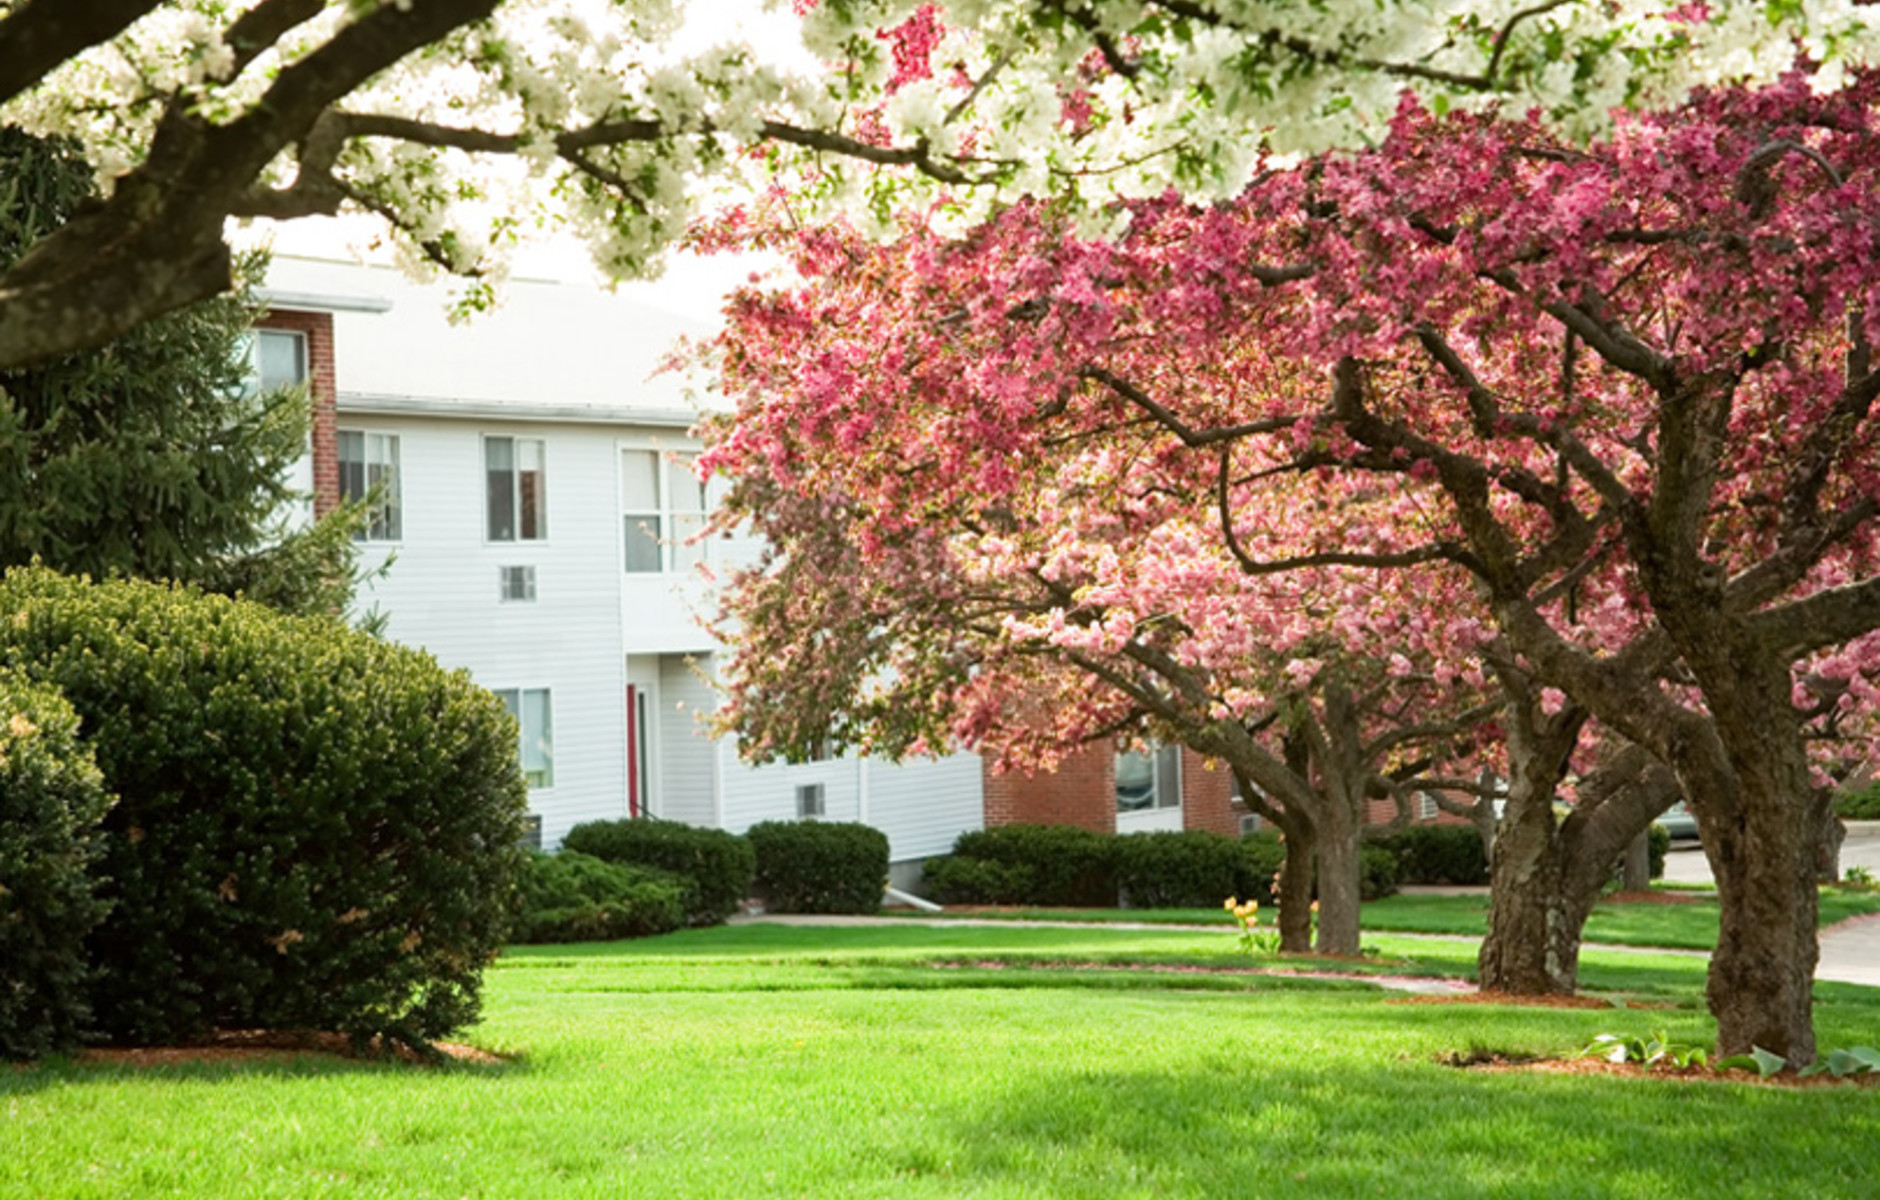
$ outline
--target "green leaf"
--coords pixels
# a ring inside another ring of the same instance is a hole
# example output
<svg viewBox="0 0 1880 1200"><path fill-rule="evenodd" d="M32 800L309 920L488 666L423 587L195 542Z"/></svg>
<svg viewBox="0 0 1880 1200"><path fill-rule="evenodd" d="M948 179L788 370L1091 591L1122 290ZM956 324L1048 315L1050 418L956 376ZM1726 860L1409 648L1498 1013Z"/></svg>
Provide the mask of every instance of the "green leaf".
<svg viewBox="0 0 1880 1200"><path fill-rule="evenodd" d="M1848 1050L1838 1049L1831 1052L1826 1061L1827 1067L1837 1078L1843 1078L1873 1070L1872 1065Z"/></svg>
<svg viewBox="0 0 1880 1200"><path fill-rule="evenodd" d="M1783 1069L1787 1064L1786 1058L1757 1046L1752 1046L1751 1057L1759 1074L1765 1078Z"/></svg>

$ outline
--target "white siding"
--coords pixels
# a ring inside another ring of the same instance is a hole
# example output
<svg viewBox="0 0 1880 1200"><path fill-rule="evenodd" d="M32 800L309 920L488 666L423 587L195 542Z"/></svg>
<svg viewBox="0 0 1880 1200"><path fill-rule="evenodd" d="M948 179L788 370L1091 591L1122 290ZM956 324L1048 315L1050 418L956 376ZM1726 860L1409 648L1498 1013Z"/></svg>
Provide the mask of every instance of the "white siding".
<svg viewBox="0 0 1880 1200"><path fill-rule="evenodd" d="M867 773L869 822L889 835L891 860L900 861L949 853L959 833L984 827L983 762L977 754L958 754L939 760L911 760L902 764L870 762Z"/></svg>
<svg viewBox="0 0 1880 1200"><path fill-rule="evenodd" d="M665 655L659 659L660 688L661 816L698 825L716 825L714 747L698 720L715 705L712 689L695 668L694 662L685 656Z"/></svg>
<svg viewBox="0 0 1880 1200"><path fill-rule="evenodd" d="M531 794L531 808L543 816L545 844L554 845L574 822L625 816L623 648L613 563L591 549L609 538L608 508L593 501L611 495L613 430L416 418L351 416L341 412L339 426L398 434L402 536L398 542L368 544L368 562L392 561L385 574L362 589L357 604L385 612L387 637L429 649L443 664L468 670L486 688L550 688L553 695L554 783ZM543 541L486 542L482 437L486 432L543 438L546 443L547 539ZM498 587L500 566L535 566L537 598L534 602L501 602Z"/></svg>

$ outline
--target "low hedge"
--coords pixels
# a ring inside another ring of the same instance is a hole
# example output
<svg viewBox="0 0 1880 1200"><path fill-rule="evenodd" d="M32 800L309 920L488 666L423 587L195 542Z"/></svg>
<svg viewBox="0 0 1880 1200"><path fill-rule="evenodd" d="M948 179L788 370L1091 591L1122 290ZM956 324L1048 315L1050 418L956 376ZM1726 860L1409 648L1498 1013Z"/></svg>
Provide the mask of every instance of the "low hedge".
<svg viewBox="0 0 1880 1200"><path fill-rule="evenodd" d="M1880 782L1855 790L1837 792L1834 802L1835 811L1841 818L1849 820L1880 820Z"/></svg>
<svg viewBox="0 0 1880 1200"><path fill-rule="evenodd" d="M1201 830L1146 832L1117 838L1115 846L1116 879L1128 908L1216 907L1227 897L1249 898L1271 884L1271 872L1263 873L1266 857L1250 850L1247 841Z"/></svg>
<svg viewBox="0 0 1880 1200"><path fill-rule="evenodd" d="M943 856L927 860L923 866L921 887L926 898L947 905L1018 905L1030 903L1029 898L1035 892L1033 871L1028 865L1003 863L958 856Z"/></svg>
<svg viewBox="0 0 1880 1200"><path fill-rule="evenodd" d="M1360 850L1360 899L1365 902L1380 899L1396 893L1399 889L1399 865L1395 853L1376 845L1365 845Z"/></svg>
<svg viewBox="0 0 1880 1200"><path fill-rule="evenodd" d="M1479 833L1472 825L1411 825L1398 833L1370 844L1388 851L1396 858L1399 884L1470 886L1486 885L1489 881L1489 866Z"/></svg>
<svg viewBox="0 0 1880 1200"><path fill-rule="evenodd" d="M1068 825L1039 825L1011 824L961 834L955 844L953 855L1013 867L1024 867L1029 874L1026 897L1016 902L1045 907L1116 907L1120 896L1115 869L1115 836Z"/></svg>
<svg viewBox="0 0 1880 1200"><path fill-rule="evenodd" d="M0 673L0 1059L30 1059L75 1046L89 1024L87 936L107 913L90 868L104 850L100 823L112 801L89 748L78 740L79 716L55 690Z"/></svg>
<svg viewBox="0 0 1880 1200"><path fill-rule="evenodd" d="M660 819L633 818L583 823L574 827L563 840L563 848L610 862L658 868L686 880L685 921L688 926L720 925L750 894L756 865L753 848L747 839L721 830L702 828Z"/></svg>
<svg viewBox="0 0 1880 1200"><path fill-rule="evenodd" d="M1655 823L1649 827L1648 841L1649 877L1658 880L1664 876L1671 841L1670 832L1663 826Z"/></svg>
<svg viewBox="0 0 1880 1200"><path fill-rule="evenodd" d="M753 825L745 834L755 854L754 888L771 912L796 913L866 914L878 912L888 872L889 844L885 833L865 824L806 821L772 821Z"/></svg>
<svg viewBox="0 0 1880 1200"><path fill-rule="evenodd" d="M334 620L290 617L248 602L138 581L89 582L30 567L0 579L0 664L59 690L77 713L106 785L120 799L103 820L105 850L95 872L112 910L86 941L94 971L89 994L96 1029L111 1040L166 1044L229 1028L319 1029L418 1043L448 1034L477 1017L482 968L508 939L525 804L514 725L495 696L421 652L352 631Z"/></svg>
<svg viewBox="0 0 1880 1200"><path fill-rule="evenodd" d="M515 941L526 943L604 941L661 934L679 928L685 920L683 901L688 885L676 875L654 869L610 862L566 849L558 854L533 853L522 881Z"/></svg>

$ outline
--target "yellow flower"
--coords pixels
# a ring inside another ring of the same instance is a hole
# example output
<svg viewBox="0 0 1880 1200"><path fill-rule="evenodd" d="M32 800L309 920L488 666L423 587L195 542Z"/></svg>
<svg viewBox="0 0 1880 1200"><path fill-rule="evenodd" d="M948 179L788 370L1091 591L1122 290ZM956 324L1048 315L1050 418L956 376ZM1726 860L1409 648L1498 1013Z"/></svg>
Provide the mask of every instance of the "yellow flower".
<svg viewBox="0 0 1880 1200"><path fill-rule="evenodd" d="M1223 906L1224 910L1231 912L1235 911L1237 906L1237 898L1231 896L1224 901Z"/></svg>

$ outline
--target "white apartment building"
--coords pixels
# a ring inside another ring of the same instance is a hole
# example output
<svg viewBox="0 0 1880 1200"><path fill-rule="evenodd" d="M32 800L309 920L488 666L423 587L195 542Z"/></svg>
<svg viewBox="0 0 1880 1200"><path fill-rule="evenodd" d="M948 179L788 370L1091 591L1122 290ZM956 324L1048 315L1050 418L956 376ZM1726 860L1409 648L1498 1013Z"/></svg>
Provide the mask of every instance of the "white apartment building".
<svg viewBox="0 0 1880 1200"><path fill-rule="evenodd" d="M852 756L807 764L750 766L700 725L716 703L711 679L722 650L701 623L713 599L702 567L726 566L749 546L692 541L714 496L691 473L693 410L678 375L656 373L679 337L709 332L683 319L583 285L519 279L506 284L500 308L462 324L446 319L446 290L415 284L394 270L280 255L269 273L260 357L275 378L307 378L314 399L315 424L308 482L322 511L342 497L379 496L364 546L366 568L379 569L357 600L385 614L387 637L426 649L502 697L519 720L522 758L544 846L553 847L578 822L645 814L738 832L761 820L804 818L865 822L885 831L896 863L947 852L960 831L981 827L985 810L981 762L975 754L897 765Z"/></svg>

